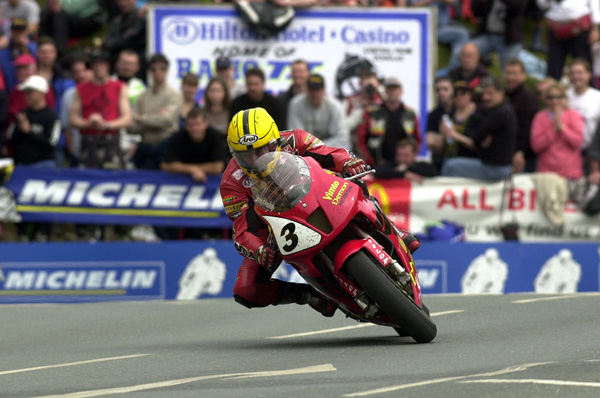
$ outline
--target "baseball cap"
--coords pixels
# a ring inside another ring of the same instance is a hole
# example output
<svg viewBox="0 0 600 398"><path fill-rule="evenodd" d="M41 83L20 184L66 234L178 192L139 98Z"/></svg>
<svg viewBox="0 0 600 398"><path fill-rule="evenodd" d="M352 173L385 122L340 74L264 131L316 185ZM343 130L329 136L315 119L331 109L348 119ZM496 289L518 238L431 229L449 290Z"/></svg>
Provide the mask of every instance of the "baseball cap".
<svg viewBox="0 0 600 398"><path fill-rule="evenodd" d="M18 85L18 90L22 91L25 90L33 90L41 92L45 94L49 91L49 86L47 80L43 77L39 75L32 75L25 80L22 84Z"/></svg>
<svg viewBox="0 0 600 398"><path fill-rule="evenodd" d="M91 53L91 54L89 58L89 63L90 65L98 61L103 61L110 62L111 60L111 56L109 52L105 50L102 50Z"/></svg>
<svg viewBox="0 0 600 398"><path fill-rule="evenodd" d="M219 69L224 69L228 68L232 66L231 60L228 57L224 56L219 56L216 61L216 68Z"/></svg>
<svg viewBox="0 0 600 398"><path fill-rule="evenodd" d="M461 90L470 91L470 88L467 82L462 80L457 80L459 81L455 81L453 85L455 91L456 90Z"/></svg>
<svg viewBox="0 0 600 398"><path fill-rule="evenodd" d="M36 58L32 55L28 53L26 53L18 56L17 57L13 63L14 66L22 66L33 65L37 64L37 62Z"/></svg>
<svg viewBox="0 0 600 398"><path fill-rule="evenodd" d="M323 89L325 86L325 84L323 76L318 74L312 74L309 78L307 84L308 88L313 89Z"/></svg>
<svg viewBox="0 0 600 398"><path fill-rule="evenodd" d="M23 18L13 17L15 18L11 18L11 24L10 26L11 30L26 30L27 28L27 21Z"/></svg>
<svg viewBox="0 0 600 398"><path fill-rule="evenodd" d="M389 77L384 80L384 85L385 87L389 87L393 86L402 87L402 85L399 79L395 77Z"/></svg>

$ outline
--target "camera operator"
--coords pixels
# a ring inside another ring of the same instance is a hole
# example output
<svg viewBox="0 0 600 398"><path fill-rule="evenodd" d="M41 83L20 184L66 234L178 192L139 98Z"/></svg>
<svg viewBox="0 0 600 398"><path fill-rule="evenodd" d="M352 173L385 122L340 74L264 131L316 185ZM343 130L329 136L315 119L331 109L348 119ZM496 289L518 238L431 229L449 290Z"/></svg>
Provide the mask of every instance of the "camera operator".
<svg viewBox="0 0 600 398"><path fill-rule="evenodd" d="M360 91L349 97L344 100L344 112L346 116L346 124L350 132L351 141L353 150L356 150L357 137L356 133L359 126L363 121L363 114L368 107L375 105L381 105L384 100L384 91L380 82L375 72L368 68L360 73Z"/></svg>

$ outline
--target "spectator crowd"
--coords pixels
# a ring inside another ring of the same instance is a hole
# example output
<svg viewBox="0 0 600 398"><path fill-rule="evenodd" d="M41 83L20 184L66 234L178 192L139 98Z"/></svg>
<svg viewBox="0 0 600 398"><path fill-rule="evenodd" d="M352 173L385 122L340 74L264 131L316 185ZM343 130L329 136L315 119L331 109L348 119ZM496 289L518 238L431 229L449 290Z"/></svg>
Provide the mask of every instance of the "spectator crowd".
<svg viewBox="0 0 600 398"><path fill-rule="evenodd" d="M343 99L331 97L325 77L310 70L307 60L297 59L289 64L290 88L278 95L269 92L265 72L259 68L246 70L243 83L235 78L234 61L223 54L214 60L214 76L203 88L194 72L183 75L179 88L168 85L167 78L171 62L164 54L147 54L146 2L133 0L49 0L41 6L33 0L0 0L0 157L13 157L15 164L36 167L76 167L96 169L144 169L189 174L195 181L204 182L208 175L220 175L230 158L224 140L231 117L240 110L255 107L266 108L281 130L301 128L323 140L328 145L347 148L375 168L379 178L407 178L417 182L438 175L501 181L514 173L554 172L575 185L600 185L600 91L595 88L600 82L600 0L376 0L326 1L322 0L274 1L293 6L431 7L437 9L437 44L448 49L448 63L438 67L434 84L436 106L429 113L425 124L405 100L401 76L377 76L376 68L359 70L357 92ZM546 52L547 75L532 91L523 55L527 48ZM489 69L491 55L496 54L502 73L492 73ZM524 43L525 22L533 27L532 43ZM423 160L418 155L424 145L432 158ZM182 236L174 231L164 231L164 237ZM84 41L96 32L96 38L87 46Z"/></svg>

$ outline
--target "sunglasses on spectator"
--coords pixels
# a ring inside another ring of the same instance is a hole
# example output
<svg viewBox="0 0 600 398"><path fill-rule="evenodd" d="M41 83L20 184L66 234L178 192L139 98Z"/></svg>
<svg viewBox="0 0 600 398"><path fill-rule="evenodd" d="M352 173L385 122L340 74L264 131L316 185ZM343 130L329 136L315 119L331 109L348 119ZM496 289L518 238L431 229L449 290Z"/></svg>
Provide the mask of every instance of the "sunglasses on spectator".
<svg viewBox="0 0 600 398"><path fill-rule="evenodd" d="M158 71L156 70L165 71L167 70L167 67L165 66L153 66L149 69L152 71Z"/></svg>
<svg viewBox="0 0 600 398"><path fill-rule="evenodd" d="M435 91L437 92L444 91L449 91L450 89L450 87L435 87Z"/></svg>

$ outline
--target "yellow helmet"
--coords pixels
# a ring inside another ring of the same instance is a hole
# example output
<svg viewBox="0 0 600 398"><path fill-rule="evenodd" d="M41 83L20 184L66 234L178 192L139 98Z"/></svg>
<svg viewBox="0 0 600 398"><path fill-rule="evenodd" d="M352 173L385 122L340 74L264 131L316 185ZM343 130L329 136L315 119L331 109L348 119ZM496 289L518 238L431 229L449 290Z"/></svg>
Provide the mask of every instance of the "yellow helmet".
<svg viewBox="0 0 600 398"><path fill-rule="evenodd" d="M256 161L259 157L268 152L281 151L280 136L278 128L272 117L268 113L264 108L252 108L251 109L243 110L234 115L231 121L228 129L227 142L233 157L241 168L252 178L257 179L261 179L266 176L264 172L258 173L256 167Z"/></svg>

